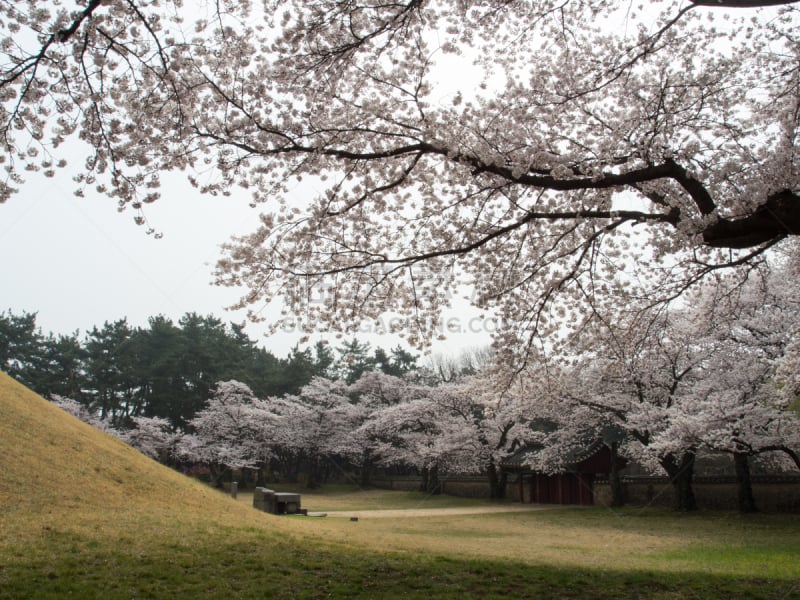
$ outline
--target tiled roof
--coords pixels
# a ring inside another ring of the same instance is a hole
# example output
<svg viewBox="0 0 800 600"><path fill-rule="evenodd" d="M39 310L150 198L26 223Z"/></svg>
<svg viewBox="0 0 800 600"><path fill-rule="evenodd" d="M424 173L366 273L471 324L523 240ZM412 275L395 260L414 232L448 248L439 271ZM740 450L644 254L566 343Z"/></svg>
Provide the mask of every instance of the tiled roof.
<svg viewBox="0 0 800 600"><path fill-rule="evenodd" d="M604 447L604 440L597 440L582 447L576 448L569 452L565 458L565 470L570 470L570 467L590 458ZM530 464L537 454L542 450L542 446L529 446L521 449L501 463L504 468L523 468Z"/></svg>

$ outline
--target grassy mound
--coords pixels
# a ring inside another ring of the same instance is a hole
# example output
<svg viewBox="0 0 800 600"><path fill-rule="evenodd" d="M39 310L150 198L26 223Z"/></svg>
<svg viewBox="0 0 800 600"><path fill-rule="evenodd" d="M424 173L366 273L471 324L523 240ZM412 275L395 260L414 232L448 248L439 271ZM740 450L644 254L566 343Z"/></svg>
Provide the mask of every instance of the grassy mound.
<svg viewBox="0 0 800 600"><path fill-rule="evenodd" d="M173 509L177 497L189 511L213 506L215 511L236 509L222 495L192 481L146 457L131 447L78 420L19 384L5 374L0 373L0 455L3 461L3 470L0 479L0 501L6 509L34 513L70 510L89 511L122 509Z"/></svg>
<svg viewBox="0 0 800 600"><path fill-rule="evenodd" d="M272 517L161 466L118 441L82 423L0 373L0 599L47 598L451 598L783 598L800 597L800 575L796 559L800 551L800 521L791 517L694 516L690 519L657 512L611 515L598 510L565 510L523 514L364 520ZM343 499L303 497L308 506ZM370 496L378 509L383 493Z"/></svg>

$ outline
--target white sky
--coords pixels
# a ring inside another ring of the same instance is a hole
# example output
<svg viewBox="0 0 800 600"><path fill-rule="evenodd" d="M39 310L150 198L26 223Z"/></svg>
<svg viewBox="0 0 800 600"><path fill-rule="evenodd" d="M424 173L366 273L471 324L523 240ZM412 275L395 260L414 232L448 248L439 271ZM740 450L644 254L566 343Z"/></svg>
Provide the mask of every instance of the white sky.
<svg viewBox="0 0 800 600"><path fill-rule="evenodd" d="M220 256L220 245L234 235L249 233L257 227L258 212L269 211L269 204L250 209L250 192L243 190L239 198L206 197L190 186L182 174L162 174L162 199L145 208L149 224L164 235L160 240L146 234L146 227L133 224L134 211L117 212L116 201L87 189L85 199L74 196L75 185L67 168L51 179L31 173L17 194L0 207L0 311L37 312L37 323L44 333L71 333L79 329L81 337L94 326L126 317L131 326L147 326L147 317L163 315L177 321L184 313L212 314L226 322L245 322L245 311L226 311L241 295L234 289L212 286L214 265ZM442 328L448 330L447 340L434 342L431 353L456 355L471 348L488 345L495 322L482 320L478 312L462 302L444 317ZM441 54L441 102L449 102L456 91L476 88L481 79L481 72L470 67L465 59ZM266 325L249 323L245 329L249 336L278 356L285 356L303 335L292 331L265 339ZM402 342L398 337L360 332L357 338L388 349ZM79 141L71 141L75 149L69 163L81 166L86 152ZM297 191L297 202L307 200ZM342 342L326 337L335 346Z"/></svg>
<svg viewBox="0 0 800 600"><path fill-rule="evenodd" d="M44 332L71 333L79 329L81 337L93 326L125 317L132 326L146 326L148 317L162 314L176 321L187 312L215 315L225 321L244 322L244 313L224 310L239 299L237 290L212 286L212 271L220 254L219 246L233 235L247 233L256 228L258 211L269 210L269 205L249 208L249 192L243 191L240 198L213 198L199 194L181 176L161 178L165 185L162 199L146 209L150 224L165 235L158 240L133 223L134 211L118 212L114 200L87 192L87 198L77 198L68 171L52 179L31 176L18 193L0 207L0 310L37 312L37 322ZM446 341L434 343L433 353L456 354L471 347L487 345L494 322L480 320L476 311L462 303L445 315L445 324L451 326ZM457 91L467 96L488 75L470 67L467 56L437 55L440 102L448 103ZM283 357L302 336L291 331L265 340L265 325L247 324L246 333L277 355ZM362 334L358 338L388 349L400 341L397 337ZM78 146L70 163L80 165L86 153Z"/></svg>
<svg viewBox="0 0 800 600"><path fill-rule="evenodd" d="M161 199L146 209L149 223L164 234L162 240L146 235L146 227L133 224L134 211L117 212L115 200L87 192L84 199L73 195L75 185L65 171L50 179L32 175L17 194L0 207L0 311L37 312L37 323L45 333L71 333L79 329L81 339L90 327L126 317L132 326L147 326L148 317L162 314L176 321L187 312L216 315L225 322L245 322L245 313L225 310L239 299L238 290L212 286L212 271L220 253L220 245L236 234L248 233L257 226L257 214L269 207L249 208L249 192L243 192L240 198L207 197L185 184L169 182ZM433 353L457 354L464 349L489 343L491 324L477 321L463 308L453 311L446 317L454 328L465 332L450 334L446 342L436 342ZM265 339L265 325L248 323L246 333L277 356L285 356L302 335L290 331ZM359 333L357 338L388 349L398 344L400 338ZM340 340L328 338L333 345L339 345Z"/></svg>

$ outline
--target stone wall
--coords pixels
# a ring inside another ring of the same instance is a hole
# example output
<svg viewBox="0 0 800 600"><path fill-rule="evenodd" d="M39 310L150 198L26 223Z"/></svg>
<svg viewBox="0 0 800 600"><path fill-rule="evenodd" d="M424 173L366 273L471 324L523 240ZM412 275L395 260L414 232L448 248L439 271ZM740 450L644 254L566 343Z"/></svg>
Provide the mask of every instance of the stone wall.
<svg viewBox="0 0 800 600"><path fill-rule="evenodd" d="M791 476L777 477L754 477L752 482L753 492L758 509L768 512L800 512L800 477ZM673 500L673 489L667 478L655 477L631 477L622 479L626 504L630 505L671 507ZM695 477L693 487L699 508L711 510L738 510L737 499L737 484L735 478L725 477ZM607 481L600 480L595 482L594 489L595 505L608 506L611 502L610 486Z"/></svg>
<svg viewBox="0 0 800 600"><path fill-rule="evenodd" d="M490 491L487 477L473 476L449 476L440 478L442 493L454 496L473 498L490 498ZM372 480L373 485L380 488L407 491L420 491L422 479L418 476L393 476L395 477L376 478Z"/></svg>
<svg viewBox="0 0 800 600"><path fill-rule="evenodd" d="M758 509L769 512L800 512L800 477L794 476L772 477L756 476L753 480L753 489ZM673 501L673 489L667 478L641 476L623 478L626 505L643 506L649 505L670 508ZM700 509L738 511L736 479L731 477L695 477L694 489ZM477 498L490 498L490 492L487 477L452 476L440 478L444 493L455 496ZM415 476L397 476L373 479L373 484L379 488L407 491L419 491L422 478ZM596 480L594 484L594 505L599 506L611 506L611 487L606 480ZM523 486L524 499L520 499L520 486L512 475L506 487L506 499L516 502L530 502L529 485Z"/></svg>

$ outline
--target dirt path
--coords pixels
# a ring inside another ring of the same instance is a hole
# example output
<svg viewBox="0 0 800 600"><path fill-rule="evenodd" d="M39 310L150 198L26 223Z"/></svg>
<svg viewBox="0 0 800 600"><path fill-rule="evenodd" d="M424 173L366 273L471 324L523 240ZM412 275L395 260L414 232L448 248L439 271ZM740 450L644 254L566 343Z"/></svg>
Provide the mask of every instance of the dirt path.
<svg viewBox="0 0 800 600"><path fill-rule="evenodd" d="M382 518L428 517L462 515L519 512L528 512L558 508L558 505L546 505L527 504L523 505L461 507L457 508L431 508L374 510L328 511L323 512L329 517L360 518L370 519Z"/></svg>

